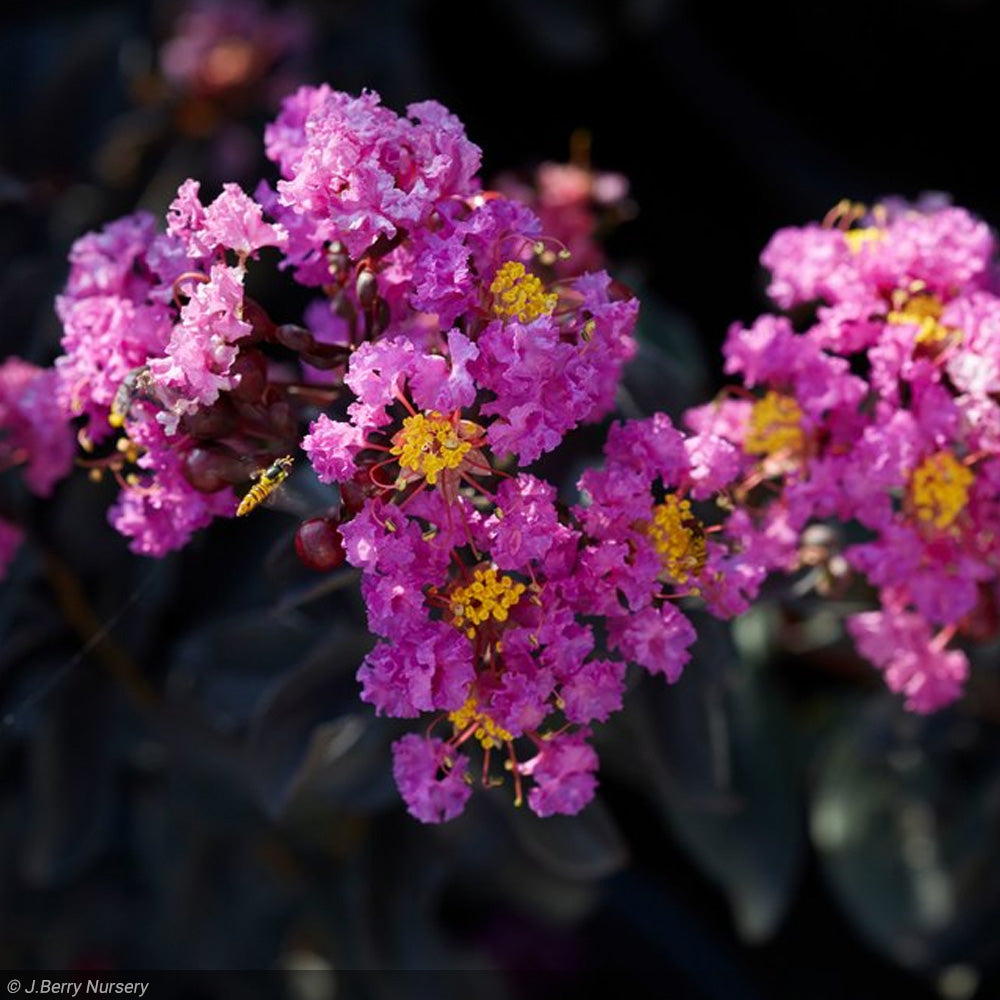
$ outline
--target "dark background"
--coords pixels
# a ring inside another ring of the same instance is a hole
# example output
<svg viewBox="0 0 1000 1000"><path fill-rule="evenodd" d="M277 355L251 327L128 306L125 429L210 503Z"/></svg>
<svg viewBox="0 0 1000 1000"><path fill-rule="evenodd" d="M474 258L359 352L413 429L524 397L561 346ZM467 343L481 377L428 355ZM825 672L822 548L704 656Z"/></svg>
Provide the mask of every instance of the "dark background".
<svg viewBox="0 0 1000 1000"><path fill-rule="evenodd" d="M738 638L706 624L695 661L675 690L637 679L624 718L602 735L602 803L577 822L538 822L480 794L466 817L444 829L423 829L402 812L388 778L388 743L401 729L373 720L357 700L353 672L364 648L363 613L350 584L317 600L287 557L291 521L267 514L253 531L225 524L160 565L134 559L102 521L110 496L79 482L62 486L51 506L20 504L31 542L4 588L0 669L0 965L12 968L273 968L303 953L341 968L456 968L488 962L508 972L489 981L346 979L348 995L416 995L498 987L526 997L564 991L727 998L879 998L968 997L981 972L980 998L1000 995L995 973L998 884L996 700L974 698L927 724L905 719L838 639L800 640L817 609L778 598ZM312 24L309 47L280 68L286 79L378 90L391 108L433 96L455 112L484 152L484 176L567 157L574 128L591 132L594 167L627 174L639 214L610 237L609 255L644 295L644 336L662 365L632 379L637 399L674 412L719 382L718 348L729 323L765 309L757 255L774 229L819 218L838 201L942 191L992 223L997 222L996 36L987 2L762 3L391 0L299 5ZM3 350L47 364L59 350L52 305L72 238L140 205L160 214L186 175L212 183L260 176L260 128L274 113L268 85L216 110L220 129L184 130L174 102L137 97L136 85L172 25L172 5L52 3L7 7L0 36L0 328ZM929 814L941 872L958 903L948 920L918 915L936 883L912 859L914 828ZM838 841L822 831L832 801L850 834ZM720 725L729 768L717 768ZM242 125L217 141L227 117Z"/></svg>

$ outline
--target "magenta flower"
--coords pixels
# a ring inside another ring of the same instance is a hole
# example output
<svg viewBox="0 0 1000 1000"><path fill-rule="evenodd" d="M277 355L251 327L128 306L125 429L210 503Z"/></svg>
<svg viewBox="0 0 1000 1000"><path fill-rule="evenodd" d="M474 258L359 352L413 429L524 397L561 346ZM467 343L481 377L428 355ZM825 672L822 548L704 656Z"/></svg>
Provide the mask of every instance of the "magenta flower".
<svg viewBox="0 0 1000 1000"><path fill-rule="evenodd" d="M450 820L461 813L472 791L465 779L468 761L466 757L438 739L425 739L413 733L402 737L393 744L393 772L397 785L411 815L425 823L435 823Z"/></svg>
<svg viewBox="0 0 1000 1000"><path fill-rule="evenodd" d="M17 357L10 357L0 367L0 469L16 466L22 467L25 483L32 492L39 496L50 496L56 482L66 476L72 467L75 445L74 436L57 398L58 377L55 371L37 367Z"/></svg>
<svg viewBox="0 0 1000 1000"><path fill-rule="evenodd" d="M207 493L196 490L183 475L181 443L169 437L154 419L133 424L130 432L133 444L143 451L136 464L142 472L135 474L132 481L127 483L109 512L109 521L121 534L130 539L129 548L137 554L158 557L184 546L196 530L206 526L216 517L232 516L237 501L230 489Z"/></svg>
<svg viewBox="0 0 1000 1000"><path fill-rule="evenodd" d="M557 814L575 814L591 801L597 786L596 771L598 763L597 754L585 740L588 730L581 730L573 734L553 737L541 746L537 755L520 766L521 773L534 778L535 786L528 794L528 803L533 812L541 818Z"/></svg>
<svg viewBox="0 0 1000 1000"><path fill-rule="evenodd" d="M786 316L762 316L748 327L733 326L725 346L727 372L741 375L745 384L716 403L688 413L689 427L722 436L744 454L730 491L735 508L725 527L740 556L719 572L736 580L752 567L745 596L752 596L760 570L793 572L805 566L806 532L818 519L832 518L868 529L871 537L833 555L882 593L884 611L855 616L850 627L863 654L883 669L891 689L906 693L909 707L925 712L958 696L967 668L964 654L945 649L949 639L969 627L985 595L996 593L1000 560L995 466L1000 446L1000 416L993 396L1000 385L996 356L1000 338L1000 301L994 295L996 241L988 226L960 209L929 201L915 206L892 201L869 210L843 203L820 225L779 231L765 249L761 260L772 271L771 296L781 308L815 305L815 318L800 332ZM740 594L715 595L709 582L704 591L710 606L738 609L745 603Z"/></svg>
<svg viewBox="0 0 1000 1000"><path fill-rule="evenodd" d="M177 417L214 403L221 391L230 390L238 384L238 376L233 373L233 366L239 352L238 342L250 336L253 327L242 318L244 305L244 268L217 264L212 266L208 280L191 282L190 297L180 310L180 321L173 329L162 358L153 358L149 369L159 385L173 391L177 396L165 425L172 431L176 429Z"/></svg>
<svg viewBox="0 0 1000 1000"><path fill-rule="evenodd" d="M421 226L438 203L454 195L465 196L475 192L481 152L465 136L460 121L432 100L409 106L406 119L381 106L379 96L370 91L356 98L322 88L315 90L304 88L286 102L281 114L265 135L268 155L279 164L283 179L277 184L281 205L312 222L311 241L317 244L338 240L357 258L381 236L392 238L401 230Z"/></svg>
<svg viewBox="0 0 1000 1000"><path fill-rule="evenodd" d="M481 356L471 369L480 384L497 397L483 406L483 414L500 417L490 425L487 437L496 453L513 453L524 466L558 445L567 432L578 425L599 419L611 410L623 367L636 350L631 334L638 313L636 299L612 300L609 279L605 273L580 277L572 287L581 298L580 308L563 319L546 312L527 322L514 319L498 320L489 325L477 341Z"/></svg>
<svg viewBox="0 0 1000 1000"><path fill-rule="evenodd" d="M191 259L212 261L220 250L228 249L234 251L242 262L266 246L281 248L287 243L288 235L284 228L264 221L263 207L248 196L235 184L224 184L222 192L206 209L198 197L200 183L190 179L182 184L167 214L167 232L180 242Z"/></svg>
<svg viewBox="0 0 1000 1000"><path fill-rule="evenodd" d="M904 611L890 603L883 611L861 613L848 619L848 628L862 654L880 669L890 690L904 695L906 708L921 713L933 712L957 699L961 694L969 669L966 655L958 650L945 650L939 638L935 637L922 616Z"/></svg>

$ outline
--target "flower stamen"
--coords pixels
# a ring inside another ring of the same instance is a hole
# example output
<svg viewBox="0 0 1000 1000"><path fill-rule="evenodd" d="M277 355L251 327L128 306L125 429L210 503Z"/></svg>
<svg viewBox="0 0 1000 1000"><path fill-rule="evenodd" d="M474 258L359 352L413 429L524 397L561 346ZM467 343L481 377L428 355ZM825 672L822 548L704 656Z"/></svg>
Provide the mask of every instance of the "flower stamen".
<svg viewBox="0 0 1000 1000"><path fill-rule="evenodd" d="M454 726L456 734L463 733L474 726L472 734L486 751L513 740L513 735L501 727L487 714L481 709L474 695L470 695L461 709L452 712L447 716ZM484 766L484 784L486 775Z"/></svg>
<svg viewBox="0 0 1000 1000"><path fill-rule="evenodd" d="M755 402L750 417L749 427L744 443L744 449L748 454L771 455L780 452L800 453L804 448L805 437L802 425L802 412L795 399L772 390Z"/></svg>
<svg viewBox="0 0 1000 1000"><path fill-rule="evenodd" d="M452 420L434 410L427 413L416 413L404 419L402 428L394 437L390 453L397 457L401 472L396 488L401 489L414 478L424 478L429 486L437 485L439 475L443 470L459 468L472 446L470 442L459 437Z"/></svg>
<svg viewBox="0 0 1000 1000"><path fill-rule="evenodd" d="M915 338L916 343L936 346L948 340L960 332L939 322L944 306L938 296L917 290L915 294L899 291L893 295L893 309L887 314L886 322L893 325L909 324L918 328Z"/></svg>
<svg viewBox="0 0 1000 1000"><path fill-rule="evenodd" d="M520 323L529 322L543 315L551 315L555 309L558 298L557 293L545 293L543 284L537 276L527 271L523 263L516 261L507 261L498 270L490 286L490 292L493 297L493 311L500 317L517 319Z"/></svg>
<svg viewBox="0 0 1000 1000"><path fill-rule="evenodd" d="M449 597L452 624L465 632L468 638L475 638L477 628L491 619L499 623L507 621L510 609L516 604L526 589L525 584L515 581L508 575L500 576L494 567L475 569L472 582L467 585L455 588Z"/></svg>
<svg viewBox="0 0 1000 1000"><path fill-rule="evenodd" d="M645 525L646 532L661 558L665 572L673 582L683 585L693 576L700 574L705 567L707 555L704 525L692 514L690 501L669 493L662 503L653 507L653 520Z"/></svg>
<svg viewBox="0 0 1000 1000"><path fill-rule="evenodd" d="M912 473L909 485L909 497L919 520L940 529L948 528L956 519L968 502L969 489L975 478L973 472L947 451L939 451L927 457Z"/></svg>

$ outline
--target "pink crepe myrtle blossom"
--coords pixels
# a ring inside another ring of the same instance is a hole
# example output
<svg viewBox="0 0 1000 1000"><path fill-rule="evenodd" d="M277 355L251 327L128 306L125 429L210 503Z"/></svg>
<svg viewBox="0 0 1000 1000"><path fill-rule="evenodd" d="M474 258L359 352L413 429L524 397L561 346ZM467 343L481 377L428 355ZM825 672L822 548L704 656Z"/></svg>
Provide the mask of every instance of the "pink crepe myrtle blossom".
<svg viewBox="0 0 1000 1000"><path fill-rule="evenodd" d="M0 365L0 469L20 466L26 486L38 496L49 496L57 482L68 474L72 465L75 447L72 430L57 398L58 375L51 369L40 368L18 357L10 357Z"/></svg>
<svg viewBox="0 0 1000 1000"><path fill-rule="evenodd" d="M424 739L414 733L400 737L393 746L393 772L397 785L411 815L425 823L435 823L453 819L462 812L472 792L471 784L466 780L468 759L438 738Z"/></svg>
<svg viewBox="0 0 1000 1000"><path fill-rule="evenodd" d="M185 545L196 530L206 526L216 517L231 516L235 508L235 497L230 489L207 493L195 489L184 475L182 442L168 435L155 419L133 423L130 429L130 439L136 451L135 471L129 475L118 498L109 511L109 521L129 542L130 549L137 554L160 557Z"/></svg>
<svg viewBox="0 0 1000 1000"><path fill-rule="evenodd" d="M244 193L238 184L227 183L217 198L205 207L199 199L200 184L197 180L189 179L181 185L167 212L167 232L179 241L190 259L211 262L219 251L230 250L242 261L267 246L283 248L289 236L282 226L266 222L263 217L263 206Z"/></svg>
<svg viewBox="0 0 1000 1000"><path fill-rule="evenodd" d="M883 593L883 610L857 614L848 619L848 628L861 653L881 670L889 689L904 696L906 708L916 712L927 713L938 710L959 698L969 672L968 658L961 650L945 648L951 631L943 630L935 635L923 616L906 610L892 593Z"/></svg>
<svg viewBox="0 0 1000 1000"><path fill-rule="evenodd" d="M597 783L595 775L598 761L596 751L585 741L588 731L581 730L571 735L553 737L540 746L538 754L520 766L520 773L532 777L535 783L527 798L533 812L542 817L558 814L576 814L593 798Z"/></svg>
<svg viewBox="0 0 1000 1000"><path fill-rule="evenodd" d="M363 698L380 713L405 718L433 714L429 738L437 753L419 788L431 788L451 774L447 753L479 742L486 784L495 783L496 759L512 761L513 796L540 815L576 812L590 800L597 785L597 757L586 741L590 727L622 708L627 664L633 662L676 682L688 657L695 633L684 613L660 599L664 560L634 521L637 511L650 518L653 504L648 477L671 471L681 479L689 465L683 437L662 414L645 424L628 423L613 430L614 452L636 476L645 475L646 500L621 518L612 510L618 497L594 484L615 482L624 472L614 465L604 479L587 478L607 511L559 507L554 486L524 472L503 479L484 503L486 516L464 495L447 498L439 491L422 491L400 504L387 497L369 498L341 528L348 560L360 568L370 627L380 639L359 670ZM615 543L594 544L595 530L613 524L640 544L642 568L624 544L615 557ZM699 572L696 537L690 563L678 556L673 573ZM595 622L607 637L608 652L600 654L595 638ZM634 609L622 606L618 593L630 593ZM400 787L413 812L413 788Z"/></svg>
<svg viewBox="0 0 1000 1000"><path fill-rule="evenodd" d="M846 565L882 594L883 611L855 615L848 624L861 652L882 670L891 689L906 694L908 708L927 712L958 697L968 669L965 655L946 644L967 627L986 591L996 594L1000 571L995 474L1000 438L993 399L1000 307L995 291L997 241L988 226L965 211L935 200L911 205L893 200L870 210L842 202L823 223L780 230L761 255L772 276L769 294L780 308L814 307L796 327L786 315L768 315L731 329L725 345L726 371L744 380L719 401L688 413L687 423L698 432L715 431L745 453L729 496L736 506L728 523L745 561L755 559L770 572L799 569L804 535L815 522L830 518L862 526L870 535L842 553Z"/></svg>
<svg viewBox="0 0 1000 1000"><path fill-rule="evenodd" d="M166 425L176 430L176 417L215 402L221 392L235 387L238 378L231 372L239 351L239 342L250 336L253 327L243 317L244 289L244 268L215 263L206 279L190 282L190 297L180 310L179 322L173 328L163 356L150 360L150 371L157 384L175 393L176 398Z"/></svg>
<svg viewBox="0 0 1000 1000"><path fill-rule="evenodd" d="M568 504L527 466L561 446L568 432L613 413L624 367L635 354L636 297L604 271L574 269L568 280L554 280L553 239L532 208L479 185L479 153L456 118L435 102L414 104L400 117L370 91L355 97L320 85L291 94L264 139L280 178L249 193L232 183L207 202L196 179L182 183L166 214L165 233L141 215L80 241L60 307L66 352L57 362L60 406L85 425L91 475L112 474L122 488L109 516L135 552L156 557L181 547L212 519L237 512L237 488L255 498L275 461L287 472L301 448L319 482L339 488L317 534L329 551L313 567L346 561L361 571L360 589L375 644L357 672L362 698L380 715L417 720L428 728L396 742L393 768L404 802L418 820L438 823L460 813L471 790L467 772L475 754L485 786L503 782L538 815L578 812L592 799L599 779L590 730L621 709L630 664L677 682L689 658L695 630L677 601L704 597L710 608L731 613L757 584L759 573L742 571L731 538L702 523L699 510L760 462L738 438L707 427L685 436L664 416L612 426L604 463L580 479L588 503ZM760 376L816 397L813 423L851 398L850 375L818 345L801 346L783 332L785 369ZM246 290L255 274L308 286L309 302L298 316L274 316ZM299 533L296 546L310 565L309 537Z"/></svg>
<svg viewBox="0 0 1000 1000"><path fill-rule="evenodd" d="M475 192L481 151L466 138L460 121L433 100L410 105L405 118L382 106L378 95L370 90L357 98L325 88L303 88L286 101L280 116L264 135L268 156L278 164L283 178L277 183L280 205L311 222L310 240L317 243L340 240L353 257L357 257L381 236L392 238L401 230L421 226L438 203L454 195L463 196Z"/></svg>

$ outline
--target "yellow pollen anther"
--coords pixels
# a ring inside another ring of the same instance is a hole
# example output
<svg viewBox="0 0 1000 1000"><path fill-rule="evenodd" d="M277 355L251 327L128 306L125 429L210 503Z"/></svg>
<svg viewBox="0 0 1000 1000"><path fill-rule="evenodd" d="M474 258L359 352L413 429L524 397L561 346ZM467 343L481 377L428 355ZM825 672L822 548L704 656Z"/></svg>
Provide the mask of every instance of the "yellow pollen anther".
<svg viewBox="0 0 1000 1000"><path fill-rule="evenodd" d="M765 396L755 402L750 417L748 432L744 442L744 450L749 454L768 455L783 451L802 452L805 437L802 427L802 412L795 399L770 390Z"/></svg>
<svg viewBox="0 0 1000 1000"><path fill-rule="evenodd" d="M929 456L913 471L909 485L909 495L918 518L940 529L946 528L952 524L966 505L970 487L975 479L972 471L960 462L949 451L940 451Z"/></svg>
<svg viewBox="0 0 1000 1000"><path fill-rule="evenodd" d="M475 697L470 695L463 707L449 714L448 719L453 723L456 733L465 732L471 725L476 724L474 735L484 749L489 749L510 741L514 738L512 734L501 727L481 710Z"/></svg>
<svg viewBox="0 0 1000 1000"><path fill-rule="evenodd" d="M943 303L933 294L923 292L909 295L904 292L897 292L893 297L894 308L886 316L888 324L899 325L907 324L917 326L916 343L932 345L940 344L955 335L961 336L959 331L941 324L939 320L944 308Z"/></svg>
<svg viewBox="0 0 1000 1000"><path fill-rule="evenodd" d="M529 322L543 315L549 315L554 311L558 296L554 293L545 294L541 280L535 275L527 272L525 266L517 261L508 261L499 268L490 287L490 291L493 297L493 308L496 315L507 318L515 318L521 322Z"/></svg>
<svg viewBox="0 0 1000 1000"><path fill-rule="evenodd" d="M501 623L507 620L511 608L516 604L526 588L523 583L517 582L507 575L499 576L496 568L475 569L472 582L465 586L456 588L450 596L450 608L452 615L452 623L470 638L475 638L476 628L491 619Z"/></svg>
<svg viewBox="0 0 1000 1000"><path fill-rule="evenodd" d="M884 231L877 227L872 226L846 230L843 234L846 241L852 253L858 254L864 246L873 243L880 241L884 238Z"/></svg>
<svg viewBox="0 0 1000 1000"><path fill-rule="evenodd" d="M690 501L668 493L663 503L653 507L653 519L645 526L647 534L660 555L666 573L676 584L685 584L692 575L698 575L704 568L707 556L703 524L692 514Z"/></svg>
<svg viewBox="0 0 1000 1000"><path fill-rule="evenodd" d="M404 419L402 428L394 438L391 453L397 457L401 470L411 471L416 473L432 486L436 484L440 473L444 470L457 468L471 447L470 443L459 438L451 420L436 411L408 416Z"/></svg>

